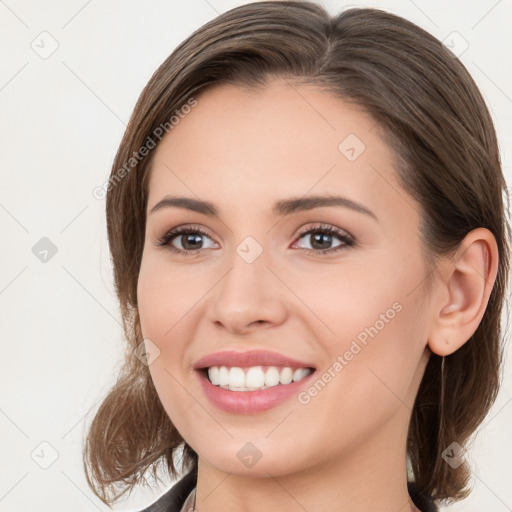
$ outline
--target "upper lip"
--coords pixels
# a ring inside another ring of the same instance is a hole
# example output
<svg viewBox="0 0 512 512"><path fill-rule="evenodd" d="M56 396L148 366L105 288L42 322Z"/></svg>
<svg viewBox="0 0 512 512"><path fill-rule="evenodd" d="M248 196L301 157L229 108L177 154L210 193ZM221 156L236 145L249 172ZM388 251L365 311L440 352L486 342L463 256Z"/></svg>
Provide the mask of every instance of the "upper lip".
<svg viewBox="0 0 512 512"><path fill-rule="evenodd" d="M195 370L216 366L239 367L260 366L278 366L302 368L314 368L313 364L288 357L280 353L264 350L260 350L238 351L228 350L209 354L199 359L193 366Z"/></svg>

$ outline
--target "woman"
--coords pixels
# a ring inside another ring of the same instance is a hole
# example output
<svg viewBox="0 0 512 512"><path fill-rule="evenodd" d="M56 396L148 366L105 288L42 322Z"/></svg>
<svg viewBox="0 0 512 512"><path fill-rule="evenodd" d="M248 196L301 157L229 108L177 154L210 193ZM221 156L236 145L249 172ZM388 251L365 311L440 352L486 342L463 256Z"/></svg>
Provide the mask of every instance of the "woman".
<svg viewBox="0 0 512 512"><path fill-rule="evenodd" d="M432 511L438 503L466 497L469 474L463 446L486 415L498 392L501 332L500 320L509 268L509 230L503 203L504 182L493 123L480 93L462 64L434 37L400 17L375 9L349 9L332 18L321 6L306 2L258 2L232 9L208 23L185 40L157 70L142 93L118 151L107 189L107 224L115 278L129 348L122 373L91 423L84 454L87 479L98 496L108 505L142 481L148 469L156 476L160 462L171 476L186 475L146 511L327 510Z"/></svg>

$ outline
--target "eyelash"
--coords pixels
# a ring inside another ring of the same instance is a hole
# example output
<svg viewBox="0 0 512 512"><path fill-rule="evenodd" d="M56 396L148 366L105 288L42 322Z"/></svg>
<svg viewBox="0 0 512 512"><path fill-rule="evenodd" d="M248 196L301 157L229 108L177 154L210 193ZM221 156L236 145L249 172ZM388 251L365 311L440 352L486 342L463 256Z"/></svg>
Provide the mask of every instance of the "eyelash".
<svg viewBox="0 0 512 512"><path fill-rule="evenodd" d="M301 249L310 253L319 254L335 253L347 248L356 247L356 241L352 236L330 225L320 224L306 229L298 233L296 241L307 235L314 233L321 232L325 234L334 235L339 238L342 244L333 248L327 249ZM159 238L156 244L159 247L167 247L168 250L176 254L181 254L187 257L197 254L208 249L188 250L184 250L173 247L170 243L176 236L184 234L197 234L211 238L207 232L199 226L187 225L174 228L167 232L163 237Z"/></svg>

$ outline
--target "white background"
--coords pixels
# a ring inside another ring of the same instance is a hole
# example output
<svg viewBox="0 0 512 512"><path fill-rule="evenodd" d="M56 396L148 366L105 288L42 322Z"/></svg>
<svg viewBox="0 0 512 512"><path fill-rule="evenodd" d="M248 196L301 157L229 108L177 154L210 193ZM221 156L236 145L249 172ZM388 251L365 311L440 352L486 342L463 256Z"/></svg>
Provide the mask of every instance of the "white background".
<svg viewBox="0 0 512 512"><path fill-rule="evenodd" d="M1 150L0 226L1 230L0 303L2 335L0 365L0 512L109 510L88 489L82 468L81 454L84 431L100 400L113 383L122 358L123 338L113 285L105 227L104 201L93 198L92 190L108 178L113 159L137 97L155 69L186 36L219 13L247 2L231 0L145 1L102 1L96 0L50 1L6 0L0 2L0 130ZM423 0L383 1L323 1L332 14L348 6L382 7L411 20L442 40L456 30L470 45L461 57L484 94L495 120L508 184L512 183L511 160L512 120L512 76L510 72L512 0L434 1ZM510 348L503 389L469 457L475 470L472 497L448 509L455 511L503 512L512 510L512 489L510 479L512 408ZM162 486L151 491L137 490L128 500L116 506L116 510L135 510L151 502L166 489ZM59 251L43 264L31 250L42 237L48 237ZM49 36L38 36L46 30L59 46L49 58L42 59L31 46L46 37L46 49L51 43ZM36 463L50 464L54 452L57 458L46 470Z"/></svg>

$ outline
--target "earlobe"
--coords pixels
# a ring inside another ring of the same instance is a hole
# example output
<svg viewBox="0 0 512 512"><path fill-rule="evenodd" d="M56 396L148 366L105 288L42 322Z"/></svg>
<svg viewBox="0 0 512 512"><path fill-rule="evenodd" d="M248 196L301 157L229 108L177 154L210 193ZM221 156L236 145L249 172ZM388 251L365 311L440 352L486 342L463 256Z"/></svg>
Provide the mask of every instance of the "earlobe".
<svg viewBox="0 0 512 512"><path fill-rule="evenodd" d="M433 323L428 342L429 348L436 354L442 356L449 355L457 350L469 340L478 327L484 314L497 275L499 253L494 235L487 228L477 228L466 235L455 255L441 263L439 299L435 305Z"/></svg>

